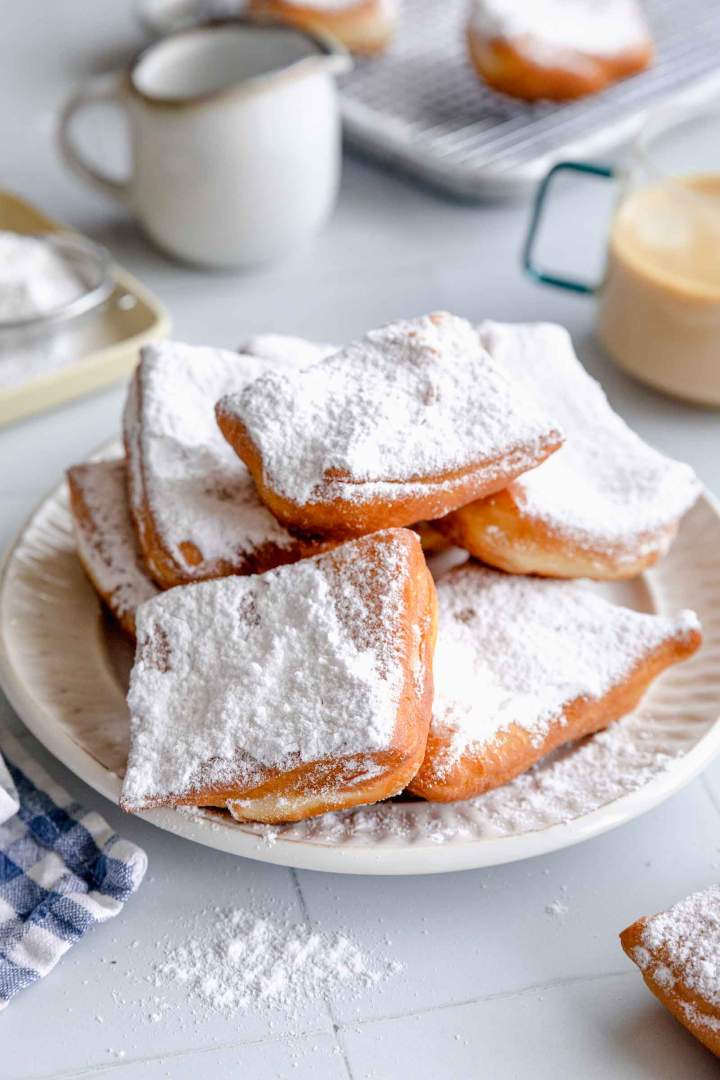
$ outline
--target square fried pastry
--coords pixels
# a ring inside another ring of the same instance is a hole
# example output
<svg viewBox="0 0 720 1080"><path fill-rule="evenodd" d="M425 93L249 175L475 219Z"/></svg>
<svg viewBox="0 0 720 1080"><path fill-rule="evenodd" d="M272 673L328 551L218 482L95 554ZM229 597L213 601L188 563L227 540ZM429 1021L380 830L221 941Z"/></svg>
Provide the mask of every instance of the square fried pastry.
<svg viewBox="0 0 720 1080"><path fill-rule="evenodd" d="M324 545L294 538L276 520L260 500L249 472L222 436L215 421L214 404L221 395L237 389L282 362L277 354L267 358L217 349L194 347L172 341L146 345L129 392L124 417L124 434L129 470L130 507L144 560L152 577L162 588L229 574L260 572L322 550ZM325 354L305 341L299 354L290 339L283 360L291 366Z"/></svg>
<svg viewBox="0 0 720 1080"><path fill-rule="evenodd" d="M344 545L322 555L255 576L226 578L174 589L141 606L137 612L138 644L128 698L131 715L131 748L120 804L128 811L164 805L225 806L239 819L282 823L385 798L400 792L417 770L424 755L432 700L432 656L435 628L435 591L417 536L408 530L387 530Z"/></svg>
<svg viewBox="0 0 720 1080"><path fill-rule="evenodd" d="M132 636L135 631L135 611L138 605L156 595L159 590L147 573L142 562L128 508L125 459L88 462L71 467L67 472L71 509L74 520L78 554L88 577L103 601L125 631Z"/></svg>
<svg viewBox="0 0 720 1080"><path fill-rule="evenodd" d="M248 11L251 16L263 16L293 25L305 30L316 31L330 36L341 43L351 52L365 56L375 56L385 51L392 39L398 19L399 0L248 0Z"/></svg>
<svg viewBox="0 0 720 1080"><path fill-rule="evenodd" d="M674 461L649 446L613 411L600 385L588 375L575 355L569 333L560 326L549 324L504 324L485 322L478 329L484 347L515 382L534 395L540 408L552 408L567 440L560 450L537 468L515 479L506 489L465 506L435 523L451 540L485 562L513 573L603 579L631 578L658 560L670 547L681 518L697 498L701 488L691 466Z"/></svg>
<svg viewBox="0 0 720 1080"><path fill-rule="evenodd" d="M633 710L653 679L669 666L689 656L699 647L701 636L698 620L691 611L671 617L639 613L610 603L599 597L588 584L511 576L470 562L443 575L437 583L439 614L438 639L434 663L435 694L432 720L425 759L409 790L427 799L442 802L473 797L502 784L523 772L544 755L564 743L593 733Z"/></svg>
<svg viewBox="0 0 720 1080"><path fill-rule="evenodd" d="M478 74L489 86L506 94L529 101L544 100L568 100L599 92L615 82L643 71L653 61L654 47L650 31L639 0L471 0L467 34L470 59Z"/></svg>
<svg viewBox="0 0 720 1080"><path fill-rule="evenodd" d="M560 445L563 437L522 389L516 389L505 371L491 359L469 322L442 312L386 326L306 369L271 371L218 401L217 419L226 438L251 471L260 494L278 520L297 531L340 539L440 516L472 500L505 487L514 477L539 464Z"/></svg>
<svg viewBox="0 0 720 1080"><path fill-rule="evenodd" d="M639 919L621 933L620 938L625 953L637 964L649 989L672 1014L682 1024L716 1056L720 1056L720 885L713 885L707 889L693 894L661 913Z"/></svg>

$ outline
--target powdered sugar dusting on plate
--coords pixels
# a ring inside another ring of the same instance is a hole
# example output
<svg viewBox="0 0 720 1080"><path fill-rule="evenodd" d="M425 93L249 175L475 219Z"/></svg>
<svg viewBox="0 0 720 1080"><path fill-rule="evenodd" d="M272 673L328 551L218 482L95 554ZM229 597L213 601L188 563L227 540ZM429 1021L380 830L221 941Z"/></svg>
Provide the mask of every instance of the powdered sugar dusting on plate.
<svg viewBox="0 0 720 1080"><path fill-rule="evenodd" d="M664 988L671 990L679 979L688 989L710 1005L720 1008L720 885L713 885L707 889L693 894L663 912L645 919L641 935L641 945L634 950L633 957L642 971L651 977Z"/></svg>
<svg viewBox="0 0 720 1080"><path fill-rule="evenodd" d="M140 607L137 613L138 648L128 696L131 715L131 749L123 791L124 803L137 809L159 797L188 794L201 785L248 782L257 775L258 765L280 769L340 755L361 755L388 748L394 733L399 699L404 679L400 640L404 590L409 570L409 548L402 538L414 535L398 531L347 544L332 553L253 577L233 577L172 589Z"/></svg>
<svg viewBox="0 0 720 1080"><path fill-rule="evenodd" d="M480 835L490 838L531 832L570 822L641 788L672 767L679 750L672 737L664 738L661 728L653 739L648 739L641 713L636 713L615 723L612 727L582 741L562 747L510 783L479 797L452 804L428 804L415 800L394 800L374 806L339 812L293 824L263 827L258 839L265 847L286 839L338 845L388 843L437 845L476 841Z"/></svg>
<svg viewBox="0 0 720 1080"><path fill-rule="evenodd" d="M437 584L439 611L438 641L434 661L435 695L432 726L437 736L446 741L433 764L433 773L441 778L465 753L489 744L501 730L515 724L527 729L538 744L554 723L564 722L563 709L576 698L599 699L627 678L637 665L665 641L692 633L700 627L692 611L673 618L636 612L607 602L582 583L508 575L470 563L445 574Z"/></svg>
<svg viewBox="0 0 720 1080"><path fill-rule="evenodd" d="M495 360L534 397L541 408L551 409L566 436L566 443L541 465L514 481L511 489L523 515L543 521L569 539L613 549L631 548L633 559L641 542L662 553L671 538L657 534L674 525L697 498L701 489L691 466L672 460L649 446L612 410L600 385L586 373L574 352L568 332L554 324L505 324L485 322L478 327L482 342Z"/></svg>
<svg viewBox="0 0 720 1080"><path fill-rule="evenodd" d="M75 518L76 539L82 562L102 593L109 598L111 608L118 618L133 617L138 605L156 595L159 590L147 574L141 562L130 518L127 497L125 460L91 462L71 469L74 484L79 489L90 520L89 526L81 519Z"/></svg>
<svg viewBox="0 0 720 1080"><path fill-rule="evenodd" d="M270 372L222 401L221 409L242 421L260 452L267 484L298 506L313 500L338 499L357 502L403 494L402 487L436 482L446 476L451 485L457 474L514 456L517 473L535 464L549 443L556 441L556 433L535 404L522 391L518 392L481 346L477 334L465 320L444 313L387 325L330 357L299 372Z"/></svg>

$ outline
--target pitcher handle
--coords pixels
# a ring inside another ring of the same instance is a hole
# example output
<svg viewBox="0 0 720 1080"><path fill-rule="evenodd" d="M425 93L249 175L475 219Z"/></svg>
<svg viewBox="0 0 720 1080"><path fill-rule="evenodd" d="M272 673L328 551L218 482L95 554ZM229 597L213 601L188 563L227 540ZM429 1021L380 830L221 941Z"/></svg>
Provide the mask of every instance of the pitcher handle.
<svg viewBox="0 0 720 1080"><path fill-rule="evenodd" d="M572 161L561 161L551 168L538 187L535 197L529 226L523 250L523 268L535 280L541 283L558 287L582 294L592 294L597 290L597 284L582 281L540 269L535 261L535 245L551 183L557 174L563 171L569 171L610 180L617 174L612 166Z"/></svg>
<svg viewBox="0 0 720 1080"><path fill-rule="evenodd" d="M74 173L97 189L123 202L129 201L131 188L130 177L123 180L113 178L87 160L84 155L75 144L71 134L71 126L75 115L88 106L102 101L123 108L126 102L124 76L117 74L97 76L67 101L61 114L58 135L60 151L65 162Z"/></svg>

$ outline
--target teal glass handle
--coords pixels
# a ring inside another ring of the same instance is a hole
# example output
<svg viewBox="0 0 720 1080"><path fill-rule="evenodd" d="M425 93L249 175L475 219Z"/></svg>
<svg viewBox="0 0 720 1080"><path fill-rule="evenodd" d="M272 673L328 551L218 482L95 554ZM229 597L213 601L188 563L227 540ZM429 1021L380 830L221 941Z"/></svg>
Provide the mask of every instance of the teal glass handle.
<svg viewBox="0 0 720 1080"><path fill-rule="evenodd" d="M614 179L615 171L612 166L570 161L561 161L551 168L540 184L535 196L530 223L523 251L523 265L526 272L536 281L583 294L591 294L596 291L597 285L542 270L536 265L534 255L535 245L551 183L557 174L563 171L570 171L606 179Z"/></svg>

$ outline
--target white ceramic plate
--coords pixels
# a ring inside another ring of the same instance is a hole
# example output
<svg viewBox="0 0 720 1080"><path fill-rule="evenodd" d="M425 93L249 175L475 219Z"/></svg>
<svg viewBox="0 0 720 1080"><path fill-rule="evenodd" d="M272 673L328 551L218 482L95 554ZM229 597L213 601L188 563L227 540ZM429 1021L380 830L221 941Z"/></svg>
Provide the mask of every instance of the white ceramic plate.
<svg viewBox="0 0 720 1080"><path fill-rule="evenodd" d="M705 767L720 749L720 515L717 505L705 495L685 519L673 549L660 566L635 582L601 588L607 596L642 610L672 611L692 606L702 618L706 641L694 659L666 673L652 688L639 710L607 731L557 753L511 784L477 799L446 805L399 800L278 828L237 823L222 811L153 811L143 815L153 824L211 847L280 864L334 872L393 874L431 873L487 866L539 855L582 841L630 820L677 792ZM125 693L132 649L104 616L76 557L64 483L38 507L8 555L0 582L0 680L15 709L35 736L73 772L117 804L125 761L128 722Z"/></svg>

